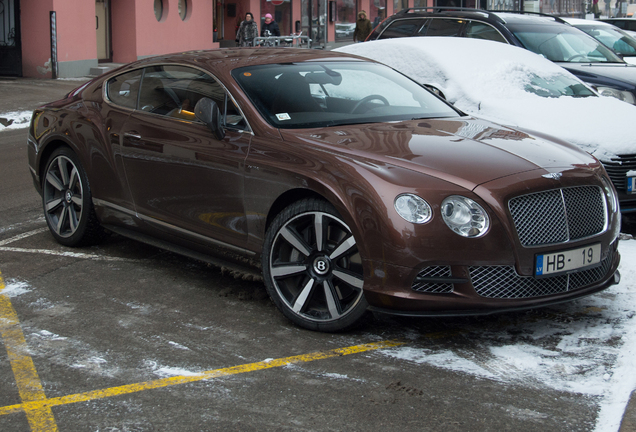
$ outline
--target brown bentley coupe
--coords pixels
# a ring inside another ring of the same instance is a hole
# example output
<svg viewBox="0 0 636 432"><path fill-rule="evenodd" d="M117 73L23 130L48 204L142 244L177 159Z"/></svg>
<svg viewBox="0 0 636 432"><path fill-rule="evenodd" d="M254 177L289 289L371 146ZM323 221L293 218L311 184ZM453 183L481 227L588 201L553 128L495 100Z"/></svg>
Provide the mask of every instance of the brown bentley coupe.
<svg viewBox="0 0 636 432"><path fill-rule="evenodd" d="M261 271L269 295L283 314L301 327L335 332L355 326L369 311L418 316L491 313L554 304L595 293L618 282L620 215L615 191L599 161L571 145L467 116L408 78L380 63L341 53L291 49L231 49L173 54L141 60L96 78L66 96L35 111L27 139L29 164L51 233L63 246L91 245L113 232L213 263Z"/></svg>

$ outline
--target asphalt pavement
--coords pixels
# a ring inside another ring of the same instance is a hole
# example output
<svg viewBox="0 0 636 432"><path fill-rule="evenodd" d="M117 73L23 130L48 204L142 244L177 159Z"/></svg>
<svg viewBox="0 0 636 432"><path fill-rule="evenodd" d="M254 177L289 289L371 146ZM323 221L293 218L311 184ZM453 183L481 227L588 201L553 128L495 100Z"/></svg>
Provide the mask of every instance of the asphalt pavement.
<svg viewBox="0 0 636 432"><path fill-rule="evenodd" d="M91 78L59 79L55 80L45 79L19 78L12 78L0 77L0 124L6 118L6 114L11 112L32 110L39 106L51 101L61 98L67 93L83 84ZM636 432L636 397L634 392L632 394L631 400L625 412L620 432ZM0 141L3 141L3 136L2 127L0 126ZM26 151L24 163L26 167Z"/></svg>

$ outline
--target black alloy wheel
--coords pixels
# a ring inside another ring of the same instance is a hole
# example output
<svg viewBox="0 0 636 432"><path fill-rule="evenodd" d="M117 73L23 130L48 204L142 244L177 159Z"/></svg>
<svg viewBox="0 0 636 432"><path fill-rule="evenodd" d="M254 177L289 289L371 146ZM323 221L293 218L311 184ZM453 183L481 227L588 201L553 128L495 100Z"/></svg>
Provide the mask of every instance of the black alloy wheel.
<svg viewBox="0 0 636 432"><path fill-rule="evenodd" d="M265 282L269 295L284 315L300 326L313 330L328 331L342 331L356 326L367 313L368 304L363 293L363 272L362 261L352 232L331 204L317 199L305 199L290 205L276 217L267 232L263 256L263 269Z"/></svg>
<svg viewBox="0 0 636 432"><path fill-rule="evenodd" d="M93 244L103 239L105 232L97 220L93 207L89 184L85 173L74 152L68 148L62 147L53 152L47 163L42 182L42 196L45 219L52 234L59 243L68 246L77 246Z"/></svg>

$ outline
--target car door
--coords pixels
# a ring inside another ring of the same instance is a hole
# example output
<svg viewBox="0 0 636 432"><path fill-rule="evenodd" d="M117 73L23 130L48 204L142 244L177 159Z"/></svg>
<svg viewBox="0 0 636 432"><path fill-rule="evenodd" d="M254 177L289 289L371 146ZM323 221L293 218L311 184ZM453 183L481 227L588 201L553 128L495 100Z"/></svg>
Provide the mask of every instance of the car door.
<svg viewBox="0 0 636 432"><path fill-rule="evenodd" d="M162 65L145 68L140 89L138 109L133 112L122 129L122 154L127 179L138 216L154 227L174 235L203 244L245 246L247 231L243 201L244 163L252 135L244 118L223 86L209 74L195 68L172 65ZM208 97L215 101L221 109L227 124L226 136L222 139L216 139L209 128L194 117L194 107L201 97Z"/></svg>

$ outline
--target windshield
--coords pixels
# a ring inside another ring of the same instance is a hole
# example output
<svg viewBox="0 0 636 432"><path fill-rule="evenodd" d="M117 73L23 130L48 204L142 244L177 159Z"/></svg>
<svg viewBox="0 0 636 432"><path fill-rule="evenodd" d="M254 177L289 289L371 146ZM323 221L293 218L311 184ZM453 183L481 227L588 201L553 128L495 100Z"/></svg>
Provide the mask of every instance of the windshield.
<svg viewBox="0 0 636 432"><path fill-rule="evenodd" d="M232 71L233 76L265 119L276 128L310 128L359 123L371 123L426 118L455 117L460 116L455 110L415 82L386 66L368 62L353 61L349 62L310 62L294 64L273 64L239 68Z"/></svg>
<svg viewBox="0 0 636 432"><path fill-rule="evenodd" d="M629 56L636 56L636 40L620 30L610 27L579 26L578 28L582 30L619 54Z"/></svg>
<svg viewBox="0 0 636 432"><path fill-rule="evenodd" d="M596 40L577 29L566 25L560 26L544 26L534 25L532 26L520 26L516 29L512 29L513 33L527 49L545 57L550 60L556 62L591 63L624 63L619 57Z"/></svg>
<svg viewBox="0 0 636 432"><path fill-rule="evenodd" d="M542 97L548 97L557 98L562 96L581 97L595 96L595 93L586 86L577 80L568 76L563 75L545 76L540 76L530 72L529 77L529 81L524 87L525 91L535 94Z"/></svg>

